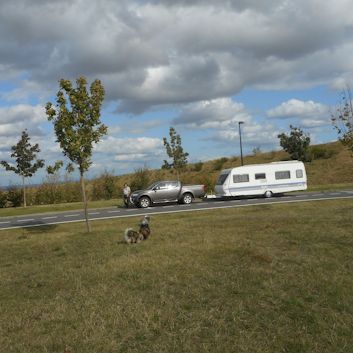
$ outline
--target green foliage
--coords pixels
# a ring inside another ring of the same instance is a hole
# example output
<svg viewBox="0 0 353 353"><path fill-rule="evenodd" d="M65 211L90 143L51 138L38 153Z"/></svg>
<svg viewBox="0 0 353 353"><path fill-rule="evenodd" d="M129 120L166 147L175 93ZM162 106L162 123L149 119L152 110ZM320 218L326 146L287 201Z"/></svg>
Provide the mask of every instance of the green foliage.
<svg viewBox="0 0 353 353"><path fill-rule="evenodd" d="M339 106L334 114L331 115L331 119L334 127L339 135L339 139L343 145L345 145L352 154L353 157L353 107L352 94L350 88L347 87L341 94Z"/></svg>
<svg viewBox="0 0 353 353"><path fill-rule="evenodd" d="M256 156L260 154L262 152L260 147L254 147L252 151L253 155Z"/></svg>
<svg viewBox="0 0 353 353"><path fill-rule="evenodd" d="M19 207L22 205L23 199L23 191L18 188L14 187L10 187L8 190L7 195L7 199L11 206L14 207Z"/></svg>
<svg viewBox="0 0 353 353"><path fill-rule="evenodd" d="M312 146L309 151L309 153L313 160L320 159L328 159L335 155L337 152L331 149L328 149L324 147L320 146Z"/></svg>
<svg viewBox="0 0 353 353"><path fill-rule="evenodd" d="M12 171L21 176L25 178L32 177L38 169L44 167L44 160L40 159L36 159L37 155L40 151L38 143L32 146L30 143L30 138L26 130L23 130L21 138L18 143L11 148L12 152L11 157L16 159L16 166L11 165L5 161L1 161L1 165L8 171ZM33 163L31 162L36 161Z"/></svg>
<svg viewBox="0 0 353 353"><path fill-rule="evenodd" d="M200 172L202 170L204 163L200 161L200 162L195 163L194 166L193 170L197 172Z"/></svg>
<svg viewBox="0 0 353 353"><path fill-rule="evenodd" d="M100 120L100 112L104 97L104 89L100 81L96 80L91 84L89 93L86 87L87 83L86 78L80 77L76 80L77 88L74 88L69 80L64 79L60 80L60 89L57 95L55 108L49 101L46 106L46 111L49 121L53 122L55 132L56 136L65 156L78 166L81 176L87 170L91 164L91 160L93 145L99 142L100 138L107 133L107 128Z"/></svg>
<svg viewBox="0 0 353 353"><path fill-rule="evenodd" d="M151 182L150 179L150 172L148 168L145 167L136 169L132 179L131 184L130 186L132 191L136 190L140 190L145 188L149 186Z"/></svg>
<svg viewBox="0 0 353 353"><path fill-rule="evenodd" d="M11 148L12 152L11 157L16 159L16 166L11 165L5 161L1 161L0 164L8 171L12 171L22 177L23 185L23 202L25 208L26 206L26 202L25 179L31 177L36 173L36 171L44 166L44 160L40 159L37 159L37 155L40 151L38 143L32 146L30 143L30 138L26 130L24 130L18 143Z"/></svg>
<svg viewBox="0 0 353 353"><path fill-rule="evenodd" d="M169 136L170 134L170 143L164 136L163 141L168 157L172 159L172 162L170 163L164 159L164 163L162 166L163 169L169 169L173 168L177 173L179 178L179 172L184 169L187 164L187 158L189 154L183 150L181 143L181 138L180 136L173 127L170 127Z"/></svg>
<svg viewBox="0 0 353 353"><path fill-rule="evenodd" d="M93 181L92 186L93 187L92 194L92 199L95 200L103 200L101 199L107 200L111 199L117 194L115 184L115 178L113 174L108 172L106 169L100 176Z"/></svg>
<svg viewBox="0 0 353 353"><path fill-rule="evenodd" d="M79 77L76 81L76 88L73 88L71 80L60 79L60 89L57 95L55 108L49 101L46 106L46 111L49 121L53 122L56 137L65 156L69 158L71 162L77 165L80 173L81 184L87 230L89 233L90 227L88 220L88 212L86 191L85 189L84 174L92 163L91 159L92 155L93 146L98 143L102 136L107 133L107 128L100 120L100 112L104 97L104 88L100 81L96 80L91 84L89 93L87 90L87 81L85 77Z"/></svg>
<svg viewBox="0 0 353 353"><path fill-rule="evenodd" d="M224 163L228 161L228 158L224 157L221 158L214 161L213 170L216 171L220 171L222 168L224 164Z"/></svg>
<svg viewBox="0 0 353 353"><path fill-rule="evenodd" d="M62 166L63 168L63 161L59 160L58 162L57 160L53 166L47 166L47 168L46 169L48 174L54 174L58 172L61 168Z"/></svg>
<svg viewBox="0 0 353 353"><path fill-rule="evenodd" d="M7 204L7 192L5 192L0 190L0 208L5 208Z"/></svg>
<svg viewBox="0 0 353 353"><path fill-rule="evenodd" d="M289 135L284 133L279 134L278 137L280 140L280 144L283 149L290 154L291 159L295 160L308 161L309 159L308 149L310 144L310 139L309 135L304 134L304 132L299 128L290 125L291 131Z"/></svg>

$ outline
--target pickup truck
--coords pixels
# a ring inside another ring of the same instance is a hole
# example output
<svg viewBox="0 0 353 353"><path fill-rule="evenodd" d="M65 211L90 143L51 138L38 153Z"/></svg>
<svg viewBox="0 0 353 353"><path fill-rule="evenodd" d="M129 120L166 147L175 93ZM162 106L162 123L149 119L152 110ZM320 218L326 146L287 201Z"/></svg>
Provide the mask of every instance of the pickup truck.
<svg viewBox="0 0 353 353"><path fill-rule="evenodd" d="M189 204L196 198L201 198L205 196L205 185L184 185L179 181L159 181L154 183L147 188L143 190L134 191L131 195L130 199L133 204L138 207L145 208L157 203L177 202L185 204Z"/></svg>

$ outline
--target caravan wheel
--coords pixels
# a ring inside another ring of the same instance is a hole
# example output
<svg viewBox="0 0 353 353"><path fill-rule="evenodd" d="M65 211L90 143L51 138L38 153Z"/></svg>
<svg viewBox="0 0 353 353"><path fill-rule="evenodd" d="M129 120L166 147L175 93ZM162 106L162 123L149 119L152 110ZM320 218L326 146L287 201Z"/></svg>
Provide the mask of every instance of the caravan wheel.
<svg viewBox="0 0 353 353"><path fill-rule="evenodd" d="M267 190L264 195L266 198L270 198L274 195L273 194L272 192L268 190L268 192Z"/></svg>

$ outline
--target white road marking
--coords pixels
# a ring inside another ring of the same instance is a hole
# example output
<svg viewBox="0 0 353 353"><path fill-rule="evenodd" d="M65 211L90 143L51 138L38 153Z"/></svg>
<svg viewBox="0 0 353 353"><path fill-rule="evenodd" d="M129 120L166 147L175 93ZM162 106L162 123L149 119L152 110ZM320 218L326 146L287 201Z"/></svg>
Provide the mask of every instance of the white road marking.
<svg viewBox="0 0 353 353"><path fill-rule="evenodd" d="M65 218L72 217L76 217L81 215L79 214L73 214L71 215L64 215Z"/></svg>
<svg viewBox="0 0 353 353"><path fill-rule="evenodd" d="M11 222L8 221L2 221L4 222L0 222L0 224L7 224Z"/></svg>
<svg viewBox="0 0 353 353"><path fill-rule="evenodd" d="M33 221L36 219L31 218L33 219L23 219L17 221L19 222L25 222L29 221Z"/></svg>
<svg viewBox="0 0 353 353"><path fill-rule="evenodd" d="M49 217L45 217L41 218L44 220L51 219L55 219L59 217L56 216L47 216Z"/></svg>
<svg viewBox="0 0 353 353"><path fill-rule="evenodd" d="M116 210L112 211L108 211L108 213L118 213L121 211L119 210Z"/></svg>
<svg viewBox="0 0 353 353"><path fill-rule="evenodd" d="M88 215L98 215L101 213L99 212L90 212L92 213L88 213Z"/></svg>

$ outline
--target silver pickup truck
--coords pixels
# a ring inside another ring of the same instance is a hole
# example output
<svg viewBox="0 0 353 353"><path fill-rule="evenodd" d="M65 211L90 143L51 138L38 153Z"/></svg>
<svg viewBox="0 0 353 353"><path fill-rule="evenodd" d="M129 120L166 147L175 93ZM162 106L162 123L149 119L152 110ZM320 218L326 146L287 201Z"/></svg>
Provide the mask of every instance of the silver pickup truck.
<svg viewBox="0 0 353 353"><path fill-rule="evenodd" d="M195 198L201 198L205 196L205 185L184 185L179 181L159 181L154 183L144 190L139 190L132 192L130 200L135 206L144 208L148 207L153 204L158 203L177 202L186 204L190 204Z"/></svg>

